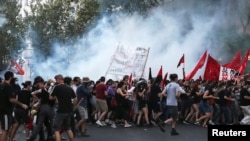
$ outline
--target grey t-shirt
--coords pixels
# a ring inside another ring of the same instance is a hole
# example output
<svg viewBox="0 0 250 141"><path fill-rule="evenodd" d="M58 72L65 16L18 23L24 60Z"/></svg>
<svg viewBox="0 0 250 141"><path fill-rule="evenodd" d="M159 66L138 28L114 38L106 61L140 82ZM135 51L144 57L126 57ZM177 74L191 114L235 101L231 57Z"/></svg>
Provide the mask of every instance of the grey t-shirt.
<svg viewBox="0 0 250 141"><path fill-rule="evenodd" d="M180 86L178 83L174 82L170 82L165 88L165 90L167 94L166 105L169 106L178 106L177 98L176 97L176 93L181 91Z"/></svg>

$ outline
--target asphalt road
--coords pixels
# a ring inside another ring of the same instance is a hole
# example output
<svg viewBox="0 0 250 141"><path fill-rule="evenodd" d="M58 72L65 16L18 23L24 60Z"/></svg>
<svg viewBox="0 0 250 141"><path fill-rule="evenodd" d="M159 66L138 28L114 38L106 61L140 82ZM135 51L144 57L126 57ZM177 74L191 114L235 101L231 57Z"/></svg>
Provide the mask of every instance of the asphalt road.
<svg viewBox="0 0 250 141"><path fill-rule="evenodd" d="M115 129L114 129L109 126L103 127L98 127L97 125L93 124L88 124L87 126L88 132L90 135L90 137L76 137L75 141L83 141L81 140L88 141L207 141L207 128L202 127L195 125L188 125L180 123L178 123L176 128L180 135L176 136L171 136L170 133L171 127L172 126L168 125L165 126L166 132L161 132L161 130L157 127L159 126L153 127L137 127L133 126L129 128L119 127L119 126ZM16 141L25 141L25 135L22 131L22 127L20 127L19 131L16 136ZM64 132L63 135L66 139L68 137L67 136Z"/></svg>

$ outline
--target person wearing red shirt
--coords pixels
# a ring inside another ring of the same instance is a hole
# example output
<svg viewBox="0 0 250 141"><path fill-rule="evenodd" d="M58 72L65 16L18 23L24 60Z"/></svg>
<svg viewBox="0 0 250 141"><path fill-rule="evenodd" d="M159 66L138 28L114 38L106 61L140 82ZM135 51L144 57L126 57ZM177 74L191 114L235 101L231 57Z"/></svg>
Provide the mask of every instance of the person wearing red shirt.
<svg viewBox="0 0 250 141"><path fill-rule="evenodd" d="M104 122L101 122L104 118L106 115L108 111L107 100L106 102L107 91L107 87L105 83L105 78L103 75L100 79L100 83L98 85L97 83L96 90L96 108L99 113L100 113L97 121L96 122L99 126L103 126L105 125Z"/></svg>

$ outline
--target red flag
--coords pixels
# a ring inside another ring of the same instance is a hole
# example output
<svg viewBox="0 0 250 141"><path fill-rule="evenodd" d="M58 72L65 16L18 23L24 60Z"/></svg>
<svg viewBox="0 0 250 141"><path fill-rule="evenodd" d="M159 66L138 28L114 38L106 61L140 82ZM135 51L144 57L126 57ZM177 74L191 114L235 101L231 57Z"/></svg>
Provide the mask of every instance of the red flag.
<svg viewBox="0 0 250 141"><path fill-rule="evenodd" d="M184 64L184 53L182 57L181 57L177 66L177 69L183 62Z"/></svg>
<svg viewBox="0 0 250 141"><path fill-rule="evenodd" d="M237 70L241 76L243 74L246 67L248 61L248 57L250 54L250 49L248 49L248 50L243 60L243 61L240 66L238 70Z"/></svg>
<svg viewBox="0 0 250 141"><path fill-rule="evenodd" d="M208 56L207 62L204 75L203 79L204 77L204 80L210 80L217 81L219 80L220 70L220 65L214 58L209 55Z"/></svg>
<svg viewBox="0 0 250 141"><path fill-rule="evenodd" d="M161 65L159 72L158 70L157 78L160 78L158 79L162 80L162 74L163 72L162 67Z"/></svg>
<svg viewBox="0 0 250 141"><path fill-rule="evenodd" d="M196 73L204 64L206 60L207 55L207 51L205 51L201 58L195 67L192 72L185 77L185 80L189 80L192 79L192 78Z"/></svg>
<svg viewBox="0 0 250 141"><path fill-rule="evenodd" d="M162 81L162 88L164 88L166 84L168 73L166 73Z"/></svg>
<svg viewBox="0 0 250 141"><path fill-rule="evenodd" d="M15 61L11 60L11 62L12 66L11 66L10 70L17 74L22 75L24 75L24 71L20 65Z"/></svg>
<svg viewBox="0 0 250 141"><path fill-rule="evenodd" d="M231 62L223 65L223 67L230 68L231 69L238 70L240 66L242 57L241 58L241 53L242 52L238 51Z"/></svg>
<svg viewBox="0 0 250 141"><path fill-rule="evenodd" d="M128 85L130 90L132 83L132 72L129 77L128 83L130 83Z"/></svg>

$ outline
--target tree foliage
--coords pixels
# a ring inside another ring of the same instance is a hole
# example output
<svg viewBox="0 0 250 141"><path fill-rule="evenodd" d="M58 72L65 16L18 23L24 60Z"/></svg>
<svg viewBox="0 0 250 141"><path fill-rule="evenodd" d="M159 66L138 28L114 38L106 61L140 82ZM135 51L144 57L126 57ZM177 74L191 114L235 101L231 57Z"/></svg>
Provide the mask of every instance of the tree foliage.
<svg viewBox="0 0 250 141"><path fill-rule="evenodd" d="M101 2L102 6L102 12L108 13L121 12L129 14L138 13L144 15L146 15L149 10L162 4L164 0L104 0Z"/></svg>
<svg viewBox="0 0 250 141"><path fill-rule="evenodd" d="M3 65L7 63L11 56L15 55L17 52L21 47L20 38L22 38L24 34L25 29L25 25L24 25L22 20L20 17L20 5L19 5L17 0L1 0L0 2L1 8L0 6L0 11L1 19L7 21L3 23L3 24L0 28L0 57L1 55L0 62L1 60L0 64Z"/></svg>
<svg viewBox="0 0 250 141"><path fill-rule="evenodd" d="M94 23L95 19L99 14L99 3L95 0L49 0L44 3L39 2L42 0L33 0L31 7L31 11L27 17L26 21L30 26L33 31L35 31L36 35L32 42L34 43L33 48L41 50L41 53L47 56L51 54L51 45L56 41L63 44L72 43L82 35L86 31L89 26Z"/></svg>

